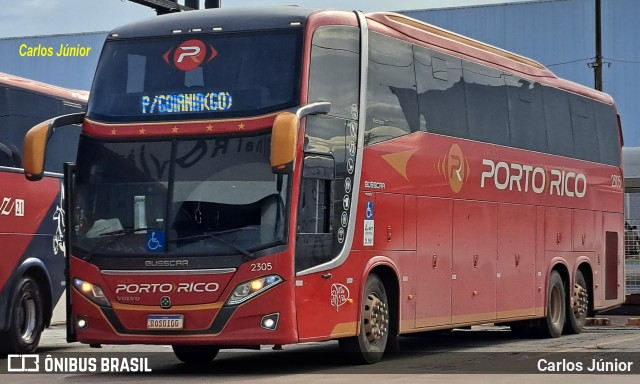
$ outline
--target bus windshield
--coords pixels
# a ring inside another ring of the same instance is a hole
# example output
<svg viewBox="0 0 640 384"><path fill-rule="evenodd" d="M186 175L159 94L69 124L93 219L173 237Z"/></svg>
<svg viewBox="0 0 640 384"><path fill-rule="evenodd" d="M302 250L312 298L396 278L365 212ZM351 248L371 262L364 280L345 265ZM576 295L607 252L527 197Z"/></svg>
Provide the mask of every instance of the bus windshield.
<svg viewBox="0 0 640 384"><path fill-rule="evenodd" d="M242 137L169 141L122 142L105 142L82 136L78 160L75 206L73 216L72 244L76 249L89 254L118 255L146 255L165 252L195 255L250 255L255 251L284 243L287 205L286 176L281 184L271 170L269 155L270 133Z"/></svg>
<svg viewBox="0 0 640 384"><path fill-rule="evenodd" d="M264 114L297 105L301 63L301 32L296 30L273 30L256 32L217 34L203 34L142 39L110 40L105 44L97 70L88 107L87 116L92 119L107 122L161 121L170 120L225 118Z"/></svg>

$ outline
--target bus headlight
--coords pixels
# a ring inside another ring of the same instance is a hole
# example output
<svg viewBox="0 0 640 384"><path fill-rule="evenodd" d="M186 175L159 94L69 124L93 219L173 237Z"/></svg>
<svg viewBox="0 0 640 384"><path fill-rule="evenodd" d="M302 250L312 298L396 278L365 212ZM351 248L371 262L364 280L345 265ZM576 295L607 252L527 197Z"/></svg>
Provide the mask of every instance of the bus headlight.
<svg viewBox="0 0 640 384"><path fill-rule="evenodd" d="M238 305L281 283L283 280L279 275L270 275L239 284L234 290L230 297L227 301L225 305L228 306Z"/></svg>
<svg viewBox="0 0 640 384"><path fill-rule="evenodd" d="M98 286L89 282L77 278L73 278L73 286L84 296L96 304L102 306L110 306L110 305L102 289Z"/></svg>

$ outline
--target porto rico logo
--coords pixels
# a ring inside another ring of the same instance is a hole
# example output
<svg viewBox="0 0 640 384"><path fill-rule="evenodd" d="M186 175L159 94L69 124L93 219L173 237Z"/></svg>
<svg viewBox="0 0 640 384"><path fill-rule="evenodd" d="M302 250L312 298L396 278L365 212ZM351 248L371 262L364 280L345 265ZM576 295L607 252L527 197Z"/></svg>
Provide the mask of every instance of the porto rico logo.
<svg viewBox="0 0 640 384"><path fill-rule="evenodd" d="M183 71L190 71L198 67L204 62L208 63L216 57L218 53L212 46L208 46L200 40L193 39L184 42L174 49L173 47L166 51L163 57L164 61L168 64L173 65L177 68Z"/></svg>
<svg viewBox="0 0 640 384"><path fill-rule="evenodd" d="M469 163L458 144L453 144L450 148L448 154L438 160L436 167L438 171L444 178L454 193L459 193L470 174L470 168Z"/></svg>

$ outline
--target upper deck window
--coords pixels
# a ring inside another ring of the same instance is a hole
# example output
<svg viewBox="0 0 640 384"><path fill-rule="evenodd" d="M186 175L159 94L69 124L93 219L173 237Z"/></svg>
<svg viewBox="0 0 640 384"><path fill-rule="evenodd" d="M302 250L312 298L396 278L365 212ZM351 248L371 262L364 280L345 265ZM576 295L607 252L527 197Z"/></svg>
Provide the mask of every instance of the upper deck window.
<svg viewBox="0 0 640 384"><path fill-rule="evenodd" d="M106 43L98 66L91 94L87 116L97 120L109 122L152 121L223 118L264 114L293 106L298 103L301 53L301 30L273 30L256 32L181 36L143 39L113 40Z"/></svg>

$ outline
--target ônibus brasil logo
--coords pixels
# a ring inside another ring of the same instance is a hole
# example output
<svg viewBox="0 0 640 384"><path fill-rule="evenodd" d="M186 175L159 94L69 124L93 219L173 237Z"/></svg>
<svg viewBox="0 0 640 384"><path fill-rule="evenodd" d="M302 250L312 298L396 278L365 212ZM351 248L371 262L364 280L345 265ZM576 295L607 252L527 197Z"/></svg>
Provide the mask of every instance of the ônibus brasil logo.
<svg viewBox="0 0 640 384"><path fill-rule="evenodd" d="M218 52L212 46L208 46L200 40L192 39L182 43L176 48L170 48L163 56L164 61L170 65L172 64L177 68L183 71L190 71L196 68L206 61L207 63L217 56ZM170 61L171 53L173 52L172 62Z"/></svg>

